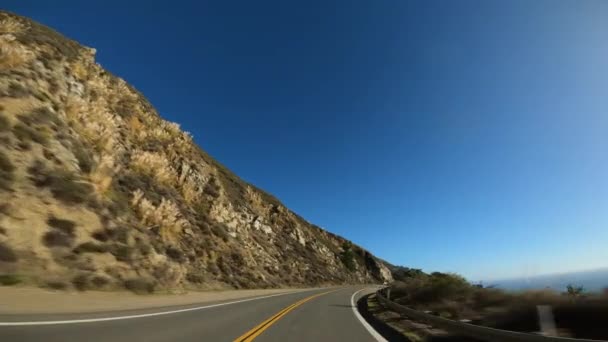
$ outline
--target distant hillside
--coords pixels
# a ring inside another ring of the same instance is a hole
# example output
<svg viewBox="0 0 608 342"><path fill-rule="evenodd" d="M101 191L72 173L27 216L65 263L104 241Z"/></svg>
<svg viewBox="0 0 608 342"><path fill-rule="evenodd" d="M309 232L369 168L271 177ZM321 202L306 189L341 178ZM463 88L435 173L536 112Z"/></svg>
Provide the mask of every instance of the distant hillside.
<svg viewBox="0 0 608 342"><path fill-rule="evenodd" d="M242 180L195 145L191 136L176 124L163 120L145 97L123 80L111 74L95 62L95 50L82 46L47 27L22 17L0 11L0 284L28 283L55 288L98 289L128 288L137 291L151 291L155 289L236 287L245 288L380 282L391 278L390 271L367 251L306 221L285 207L274 197ZM194 115L215 115L209 112Z"/></svg>
<svg viewBox="0 0 608 342"><path fill-rule="evenodd" d="M538 289L549 288L560 291L565 291L567 285L571 284L584 287L588 291L600 291L608 287L608 268L604 268L593 270L558 274L542 275L526 278L511 279L488 282L488 284L494 284L501 288L509 290L515 290Z"/></svg>

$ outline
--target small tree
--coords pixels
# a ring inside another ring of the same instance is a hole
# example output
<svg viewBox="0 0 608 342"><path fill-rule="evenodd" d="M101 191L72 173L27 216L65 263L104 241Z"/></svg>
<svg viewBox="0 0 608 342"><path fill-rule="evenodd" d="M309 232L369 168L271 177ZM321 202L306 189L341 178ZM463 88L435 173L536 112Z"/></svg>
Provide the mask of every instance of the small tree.
<svg viewBox="0 0 608 342"><path fill-rule="evenodd" d="M343 251L340 254L340 259L347 269L351 270L349 271L354 271L356 268L356 266L354 258L354 253L352 249L352 245L348 242L344 242L342 246Z"/></svg>
<svg viewBox="0 0 608 342"><path fill-rule="evenodd" d="M566 290L567 295L573 298L576 298L581 296L584 292L584 287L582 286L575 286L571 284L570 284L568 285L567 286L567 292Z"/></svg>

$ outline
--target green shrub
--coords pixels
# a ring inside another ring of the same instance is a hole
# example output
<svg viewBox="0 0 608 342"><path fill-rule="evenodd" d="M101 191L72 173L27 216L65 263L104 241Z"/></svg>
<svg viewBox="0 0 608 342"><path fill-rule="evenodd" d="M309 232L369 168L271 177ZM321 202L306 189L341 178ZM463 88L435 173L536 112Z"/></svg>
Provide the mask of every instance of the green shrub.
<svg viewBox="0 0 608 342"><path fill-rule="evenodd" d="M27 88L20 84L16 82L11 82L6 93L7 96L8 94L8 97L17 98L21 98L29 96L30 93Z"/></svg>
<svg viewBox="0 0 608 342"><path fill-rule="evenodd" d="M64 283L66 282L58 281L49 281L45 283L44 286L55 290L64 290L68 288L68 284Z"/></svg>
<svg viewBox="0 0 608 342"><path fill-rule="evenodd" d="M93 232L91 236L95 239L99 241L104 242L108 241L109 237L107 232L104 230L100 230Z"/></svg>
<svg viewBox="0 0 608 342"><path fill-rule="evenodd" d="M51 192L55 198L67 204L71 205L83 203L87 204L93 192L93 188L90 184L79 181L72 174L65 172L58 172L51 176L51 181L50 188Z"/></svg>
<svg viewBox="0 0 608 342"><path fill-rule="evenodd" d="M60 125L61 122L55 113L53 113L48 107L44 106L42 107L38 107L34 109L28 114L21 114L16 117L25 125L29 127L35 126L50 125Z"/></svg>
<svg viewBox="0 0 608 342"><path fill-rule="evenodd" d="M223 224L218 222L215 222L210 225L210 227L212 234L216 236L221 238L224 242L227 242L230 238L231 237L228 233L226 228Z"/></svg>
<svg viewBox="0 0 608 342"><path fill-rule="evenodd" d="M220 192L220 188L215 179L216 178L211 178L207 184L205 186L203 190L204 193L212 197L213 198L218 198L220 195L219 190Z"/></svg>
<svg viewBox="0 0 608 342"><path fill-rule="evenodd" d="M88 277L86 274L78 274L72 279L72 283L75 288L80 291L84 291L88 289L90 289L90 285Z"/></svg>
<svg viewBox="0 0 608 342"><path fill-rule="evenodd" d="M15 262L18 260L17 256L11 248L4 244L4 243L0 242L0 261L7 262Z"/></svg>
<svg viewBox="0 0 608 342"><path fill-rule="evenodd" d="M47 168L43 161L36 160L27 170L33 183L39 187L48 187L55 198L69 205L84 203L89 204L93 190L92 185L86 182L77 179L74 174L64 170L52 169Z"/></svg>
<svg viewBox="0 0 608 342"><path fill-rule="evenodd" d="M348 270L353 271L356 269L355 256L355 255L352 249L352 245L348 242L344 242L342 246L343 251L341 252L339 256L341 261L345 265Z"/></svg>
<svg viewBox="0 0 608 342"><path fill-rule="evenodd" d="M430 275L425 275L411 278L405 281L395 282L391 288L393 298L404 303L414 305L413 306L452 300L459 301L464 301L473 294L474 288L463 277L453 274L447 274L436 272Z"/></svg>
<svg viewBox="0 0 608 342"><path fill-rule="evenodd" d="M0 171L11 173L16 169L10 160L10 159L3 151L0 151Z"/></svg>
<svg viewBox="0 0 608 342"><path fill-rule="evenodd" d="M73 251L73 252L77 254L84 253L104 253L108 251L108 247L104 245L91 242L86 242L77 246Z"/></svg>
<svg viewBox="0 0 608 342"><path fill-rule="evenodd" d="M96 288L100 288L106 286L108 283L109 285L110 280L105 277L101 276L93 276L95 277L91 278L91 284Z"/></svg>
<svg viewBox="0 0 608 342"><path fill-rule="evenodd" d="M10 190L10 186L14 178L13 172L15 168L8 156L2 151L0 151L0 189Z"/></svg>
<svg viewBox="0 0 608 342"><path fill-rule="evenodd" d="M479 309L489 307L495 307L504 306L510 303L513 299L511 295L504 291L499 289L493 288L475 288L473 293L472 300L475 309Z"/></svg>
<svg viewBox="0 0 608 342"><path fill-rule="evenodd" d="M567 286L566 293L569 297L576 298L582 296L584 292L585 291L583 286L576 286L572 284L568 284Z"/></svg>
<svg viewBox="0 0 608 342"><path fill-rule="evenodd" d="M127 228L123 227L118 227L114 229L112 229L107 231L109 235L109 237L113 240L121 243L126 244L129 238L129 231Z"/></svg>
<svg viewBox="0 0 608 342"><path fill-rule="evenodd" d="M179 249L172 247L167 247L165 252L168 257L178 262L184 261L183 260L183 254Z"/></svg>
<svg viewBox="0 0 608 342"><path fill-rule="evenodd" d="M149 255L152 251L152 246L144 241L142 240L136 240L136 245L141 255L145 256Z"/></svg>
<svg viewBox="0 0 608 342"><path fill-rule="evenodd" d="M49 216L47 220L47 224L51 227L60 231L72 237L74 236L75 229L76 223L70 220L60 219L53 216Z"/></svg>
<svg viewBox="0 0 608 342"><path fill-rule="evenodd" d="M86 173L90 173L92 171L94 163L91 154L83 145L79 143L74 141L72 144L72 151L75 157L82 172Z"/></svg>
<svg viewBox="0 0 608 342"><path fill-rule="evenodd" d="M0 132L5 132L10 131L12 127L11 126L10 122L7 117L0 113Z"/></svg>
<svg viewBox="0 0 608 342"><path fill-rule="evenodd" d="M13 128L13 133L21 143L28 147L31 141L35 142L44 146L48 144L48 136L44 132L44 131L40 129L36 129L19 122Z"/></svg>
<svg viewBox="0 0 608 342"><path fill-rule="evenodd" d="M155 283L151 280L142 278L131 278L133 279L128 279L124 281L124 287L129 290L137 294L143 294L152 293L155 287Z"/></svg>
<svg viewBox="0 0 608 342"><path fill-rule="evenodd" d="M126 262L130 262L132 258L133 250L135 250L131 247L127 245L120 244L116 243L118 244L113 244L109 249L110 253L115 256L115 258L119 261Z"/></svg>
<svg viewBox="0 0 608 342"><path fill-rule="evenodd" d="M8 286L17 284L21 282L22 281L20 277L18 275L14 274L0 274L0 285L4 286Z"/></svg>
<svg viewBox="0 0 608 342"><path fill-rule="evenodd" d="M46 233L43 237L43 242L45 246L50 247L69 247L73 244L73 239L74 238L63 232L53 230L55 231L50 231Z"/></svg>

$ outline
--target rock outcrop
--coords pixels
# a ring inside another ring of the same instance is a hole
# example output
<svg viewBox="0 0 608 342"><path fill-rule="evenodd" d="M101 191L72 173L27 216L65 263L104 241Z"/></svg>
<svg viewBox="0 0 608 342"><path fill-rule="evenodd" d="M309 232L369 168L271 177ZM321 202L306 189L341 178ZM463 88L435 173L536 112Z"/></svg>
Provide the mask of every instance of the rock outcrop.
<svg viewBox="0 0 608 342"><path fill-rule="evenodd" d="M238 287L244 288L380 282L391 278L390 271L367 251L306 221L286 208L274 197L243 181L196 146L190 134L181 130L177 124L163 120L145 98L123 80L109 73L94 61L95 50L81 45L40 24L7 12L0 12L0 273L4 278L56 288L126 288L136 291L150 291L154 289Z"/></svg>

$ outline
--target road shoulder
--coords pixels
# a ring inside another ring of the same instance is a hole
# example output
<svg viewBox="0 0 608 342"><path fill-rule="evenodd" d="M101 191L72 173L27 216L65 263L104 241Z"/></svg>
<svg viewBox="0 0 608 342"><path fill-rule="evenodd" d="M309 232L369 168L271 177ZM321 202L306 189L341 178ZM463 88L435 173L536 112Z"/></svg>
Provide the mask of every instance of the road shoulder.
<svg viewBox="0 0 608 342"><path fill-rule="evenodd" d="M252 297L302 291L307 289L292 288L278 289L230 290L200 291L192 291L181 294L161 294L139 295L128 292L111 292L95 291L79 292L53 291L39 288L21 287L0 287L0 315L54 314L83 313L91 313L124 310L150 309L184 305L201 304L220 301L234 300Z"/></svg>

